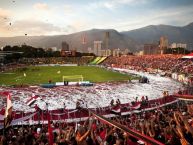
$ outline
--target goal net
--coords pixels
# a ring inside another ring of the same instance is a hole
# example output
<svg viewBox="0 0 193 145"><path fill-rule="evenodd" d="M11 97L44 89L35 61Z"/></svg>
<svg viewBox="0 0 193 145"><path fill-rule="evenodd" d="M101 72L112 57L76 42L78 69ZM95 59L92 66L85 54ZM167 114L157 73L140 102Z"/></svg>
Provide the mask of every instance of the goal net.
<svg viewBox="0 0 193 145"><path fill-rule="evenodd" d="M72 75L70 76L63 76L63 82L66 81L77 81L78 82L83 81L83 76L81 75Z"/></svg>

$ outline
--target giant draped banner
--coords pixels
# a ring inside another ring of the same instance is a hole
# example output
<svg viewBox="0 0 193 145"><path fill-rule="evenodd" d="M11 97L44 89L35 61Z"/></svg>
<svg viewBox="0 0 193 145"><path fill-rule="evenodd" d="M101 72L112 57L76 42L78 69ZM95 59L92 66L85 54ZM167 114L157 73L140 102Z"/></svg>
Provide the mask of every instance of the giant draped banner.
<svg viewBox="0 0 193 145"><path fill-rule="evenodd" d="M83 107L82 109L69 109L71 110L66 109L50 110L49 113L52 121L57 121L62 122L64 121L69 123L72 122L77 122L86 120L89 116L88 115L88 111L85 111ZM139 109L141 108L135 108L135 106L129 106L129 104L127 103L125 104L121 104L120 109L121 112L119 113L122 115L127 115L133 113L138 113L142 111L147 111L156 109L160 107L166 106L177 102L179 100L171 96L169 97L161 98L153 100L149 100L149 105L146 107L142 107L142 110ZM37 111L36 109L36 112L27 113L14 111L13 114L13 123L12 125L30 124L34 124L41 123L43 124L47 123L47 117L45 111L46 110L41 110ZM117 116L116 115L111 113L111 111L110 107L106 107L102 108L89 108L93 111L98 114L100 114L108 118L113 117ZM4 118L4 114L0 114L0 122L2 122Z"/></svg>
<svg viewBox="0 0 193 145"><path fill-rule="evenodd" d="M178 98L180 100L182 100L193 101L193 95L183 95L177 94L175 95L177 99Z"/></svg>

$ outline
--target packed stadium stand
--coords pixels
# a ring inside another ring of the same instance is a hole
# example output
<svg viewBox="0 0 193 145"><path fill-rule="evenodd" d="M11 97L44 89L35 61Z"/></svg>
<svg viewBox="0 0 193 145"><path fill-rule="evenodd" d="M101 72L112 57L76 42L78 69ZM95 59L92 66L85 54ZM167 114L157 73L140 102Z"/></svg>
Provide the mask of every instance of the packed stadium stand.
<svg viewBox="0 0 193 145"><path fill-rule="evenodd" d="M192 105L193 96L182 85L178 85L182 87L175 93L169 95L167 91L161 90L164 94L158 98L153 99L149 99L148 96L141 96L139 99L138 96L132 96L136 99L123 104L119 99L115 100L112 98L111 102L104 107L88 108L84 100L78 99L76 103L76 108L72 109L66 108L66 103L61 109L49 110L49 103L44 101L45 96L41 96L40 100L46 105L46 109L42 109L36 104L31 112L12 110L11 95L7 92L8 88L1 89L1 103L0 120L1 125L0 136L0 143L3 145L11 144L16 145L42 145L46 144L55 145L137 145L141 144L156 145L193 145L193 103ZM160 70L171 75L169 77L175 74L178 76L184 75L184 77L191 76L193 75L193 63L192 59L183 59L181 55L156 55L154 56L135 56L107 57L88 58L46 58L21 60L22 64L28 65L47 64L62 64L69 63L82 65L87 64L100 64L109 69L116 68L116 70L125 71L128 69L130 70L150 72L157 69L156 74ZM101 95L100 92L108 90L108 87L101 88L101 90L97 90L97 85L94 91L90 89L85 89L83 93L82 88L65 88L65 91L63 89L46 90L47 95L53 94L56 101L58 96L57 91L65 92L73 92L77 93L73 90L77 89L81 93L90 94L90 92ZM23 102L29 104L28 110L31 106L40 96L32 96ZM26 92L40 93L46 91L39 88L37 88L36 92L30 88L21 88ZM139 84L136 90L134 88L133 91L138 92L148 86L152 87L151 84ZM20 66L17 64L13 64L7 67L10 69ZM159 85L162 85L163 77L158 78ZM17 94L21 89L17 88L11 91ZM115 95L119 96L126 89L124 88ZM106 100L105 96L101 96L101 102ZM22 100L21 98L17 98L14 102ZM131 87L134 86L135 82L131 83ZM187 84L191 86L192 81ZM64 99L69 98L67 94ZM155 74L152 74L154 78L156 78ZM10 103L6 105L6 100ZM155 88L150 88L154 91L155 91ZM115 90L119 84L113 89ZM2 99L4 95L6 99ZM20 95L25 95L21 93ZM93 102L97 100L92 100Z"/></svg>
<svg viewBox="0 0 193 145"><path fill-rule="evenodd" d="M89 63L93 58L92 56L85 56L81 57L60 57L44 58L30 58L22 59L18 62L31 65L44 64L73 64L84 65Z"/></svg>
<svg viewBox="0 0 193 145"><path fill-rule="evenodd" d="M113 57L109 57L101 64L108 66L127 68L127 67L135 69L143 70L147 70L148 68L155 69L159 69L164 71L177 72L189 74L192 74L193 72L193 63L192 59L182 59L182 55L172 55L168 54L170 55L155 55L137 56L129 56Z"/></svg>

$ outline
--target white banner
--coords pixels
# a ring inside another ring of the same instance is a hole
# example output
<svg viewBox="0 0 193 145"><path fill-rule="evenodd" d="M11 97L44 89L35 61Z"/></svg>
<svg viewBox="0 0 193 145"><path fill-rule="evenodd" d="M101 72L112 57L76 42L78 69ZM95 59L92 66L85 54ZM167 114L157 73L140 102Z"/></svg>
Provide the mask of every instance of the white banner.
<svg viewBox="0 0 193 145"><path fill-rule="evenodd" d="M11 125L16 125L20 122L27 120L33 117L36 113L32 113L34 114L31 114L27 116L13 120L11 123Z"/></svg>

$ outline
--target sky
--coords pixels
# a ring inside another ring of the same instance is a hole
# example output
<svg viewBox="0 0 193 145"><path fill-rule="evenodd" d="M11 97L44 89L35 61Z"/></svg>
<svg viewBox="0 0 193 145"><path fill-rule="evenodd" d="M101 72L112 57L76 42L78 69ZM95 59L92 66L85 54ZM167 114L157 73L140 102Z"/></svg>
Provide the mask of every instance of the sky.
<svg viewBox="0 0 193 145"><path fill-rule="evenodd" d="M95 28L98 29L115 29L118 31L126 31L136 29L150 25L157 25L162 24L178 26L184 26L188 24L193 21L193 0L0 0L0 37L24 36L26 34L29 36L52 35L59 35L63 34L65 35L81 31L83 31Z"/></svg>

